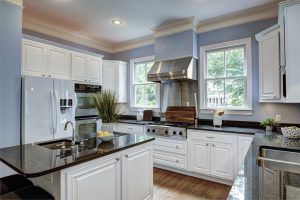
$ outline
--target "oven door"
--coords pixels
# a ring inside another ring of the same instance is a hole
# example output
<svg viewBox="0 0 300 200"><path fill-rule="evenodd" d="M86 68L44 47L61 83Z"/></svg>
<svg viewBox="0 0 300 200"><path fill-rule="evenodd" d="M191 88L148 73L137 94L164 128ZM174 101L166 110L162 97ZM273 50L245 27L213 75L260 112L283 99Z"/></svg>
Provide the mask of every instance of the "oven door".
<svg viewBox="0 0 300 200"><path fill-rule="evenodd" d="M97 133L100 128L100 119L96 118L82 118L80 119L76 119L75 131L76 135L81 136L86 136L92 134Z"/></svg>
<svg viewBox="0 0 300 200"><path fill-rule="evenodd" d="M77 96L76 109L75 116L78 117L82 117L97 116L97 112L93 104L92 95L92 93L78 93L77 91L76 96Z"/></svg>

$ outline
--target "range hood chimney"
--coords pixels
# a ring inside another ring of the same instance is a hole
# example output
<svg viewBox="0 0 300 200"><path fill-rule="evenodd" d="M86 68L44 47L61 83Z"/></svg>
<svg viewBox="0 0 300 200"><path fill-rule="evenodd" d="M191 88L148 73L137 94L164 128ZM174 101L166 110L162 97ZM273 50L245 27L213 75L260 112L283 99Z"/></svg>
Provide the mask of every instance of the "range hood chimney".
<svg viewBox="0 0 300 200"><path fill-rule="evenodd" d="M198 63L197 59L191 56L190 57L186 57L169 60L160 61L156 61L150 70L147 75L147 80L153 82L163 82L175 80L196 81L197 79L197 63Z"/></svg>

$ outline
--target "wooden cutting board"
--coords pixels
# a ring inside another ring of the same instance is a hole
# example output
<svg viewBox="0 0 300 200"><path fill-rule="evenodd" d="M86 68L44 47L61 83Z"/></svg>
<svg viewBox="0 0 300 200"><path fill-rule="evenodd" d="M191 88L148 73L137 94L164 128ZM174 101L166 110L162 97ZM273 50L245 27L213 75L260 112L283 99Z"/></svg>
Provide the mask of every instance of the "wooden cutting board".
<svg viewBox="0 0 300 200"><path fill-rule="evenodd" d="M194 123L194 120L196 116L196 111L194 106L190 107L182 106L168 106L166 112L164 113L168 122Z"/></svg>

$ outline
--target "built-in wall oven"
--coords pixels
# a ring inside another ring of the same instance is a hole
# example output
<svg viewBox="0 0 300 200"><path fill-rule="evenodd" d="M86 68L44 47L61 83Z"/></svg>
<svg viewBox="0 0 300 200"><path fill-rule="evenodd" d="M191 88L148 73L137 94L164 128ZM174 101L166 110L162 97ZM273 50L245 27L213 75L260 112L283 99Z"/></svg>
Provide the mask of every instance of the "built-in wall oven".
<svg viewBox="0 0 300 200"><path fill-rule="evenodd" d="M92 98L92 94L99 92L101 92L101 86L99 85L83 84L79 83L75 83L75 90L77 102L76 103L76 107L75 116L76 118L89 117L95 117L97 116L97 112L93 104Z"/></svg>
<svg viewBox="0 0 300 200"><path fill-rule="evenodd" d="M98 92L101 92L101 87L102 86L98 85L75 83L76 104L75 119L76 120L75 129L76 134L80 136L87 136L87 135L96 133L99 129L100 125L100 122L99 117L95 108L93 104L92 95Z"/></svg>
<svg viewBox="0 0 300 200"><path fill-rule="evenodd" d="M75 133L80 136L88 136L88 135L96 133L100 128L100 119L99 119L96 117L86 117L84 118L76 118Z"/></svg>

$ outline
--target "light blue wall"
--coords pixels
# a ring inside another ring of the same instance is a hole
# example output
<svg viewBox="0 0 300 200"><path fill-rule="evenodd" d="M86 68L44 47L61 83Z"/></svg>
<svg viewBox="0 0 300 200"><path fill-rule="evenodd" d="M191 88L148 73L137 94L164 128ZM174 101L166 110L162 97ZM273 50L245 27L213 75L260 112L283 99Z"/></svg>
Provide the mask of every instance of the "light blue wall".
<svg viewBox="0 0 300 200"><path fill-rule="evenodd" d="M196 39L194 32L191 28L190 30L185 31L170 35L161 37L155 38L155 46L154 44L155 49L154 52L156 60L165 60L189 56L198 56L196 55L195 46L194 39Z"/></svg>
<svg viewBox="0 0 300 200"><path fill-rule="evenodd" d="M101 55L105 57L102 59L112 59L112 54L104 51L99 50L82 45L54 37L44 34L32 31L27 29L23 29L23 38L28 39L34 40L35 41L44 43L59 47L60 47L74 51L80 52L88 54L98 56L96 55Z"/></svg>
<svg viewBox="0 0 300 200"><path fill-rule="evenodd" d="M0 148L10 146L20 145L20 112L21 78L21 49L22 27L22 7L11 4L6 2L0 1L0 64L0 137Z"/></svg>
<svg viewBox="0 0 300 200"><path fill-rule="evenodd" d="M206 45L239 39L248 37L252 37L252 62L253 66L252 70L253 76L253 115L251 116L228 115L223 118L229 120L256 121L260 121L267 117L275 117L276 114L280 114L282 117L282 122L291 123L300 123L300 104L283 104L259 103L258 96L258 44L255 39L255 34L277 23L277 17L272 19L264 20L231 27L208 32L202 33L196 35L195 33L191 35L189 31L180 33L176 36L172 36L169 38L164 38L164 41L173 41L175 44L180 34L186 35L190 35L190 37L197 37L197 45L193 45L194 51L199 56L200 47ZM117 60L122 60L128 62L134 58L154 55L154 45L150 45L138 48L114 54L113 58ZM212 116L208 114L200 114L200 118L205 119L212 119ZM164 48L165 52L161 52L163 55L159 58L170 56L171 53ZM173 55L179 55L178 50L172 47L174 51L177 51ZM191 40L187 39L187 43L190 45ZM183 36L184 38L187 36ZM186 50L183 52L187 52Z"/></svg>
<svg viewBox="0 0 300 200"><path fill-rule="evenodd" d="M278 114L282 115L282 121L289 123L300 123L300 104L279 104L263 103L259 103L259 80L258 82L259 74L258 45L257 41L255 39L255 34L277 23L277 18L260 21L222 29L205 33L198 34L198 50L202 46L238 39L249 37L251 37L252 43L252 74L253 78L252 82L253 104L253 116L246 116L228 115L224 117L224 119L233 120L256 121L260 121L267 117L271 117L275 118L275 115ZM203 114L199 118L210 119L211 115Z"/></svg>

